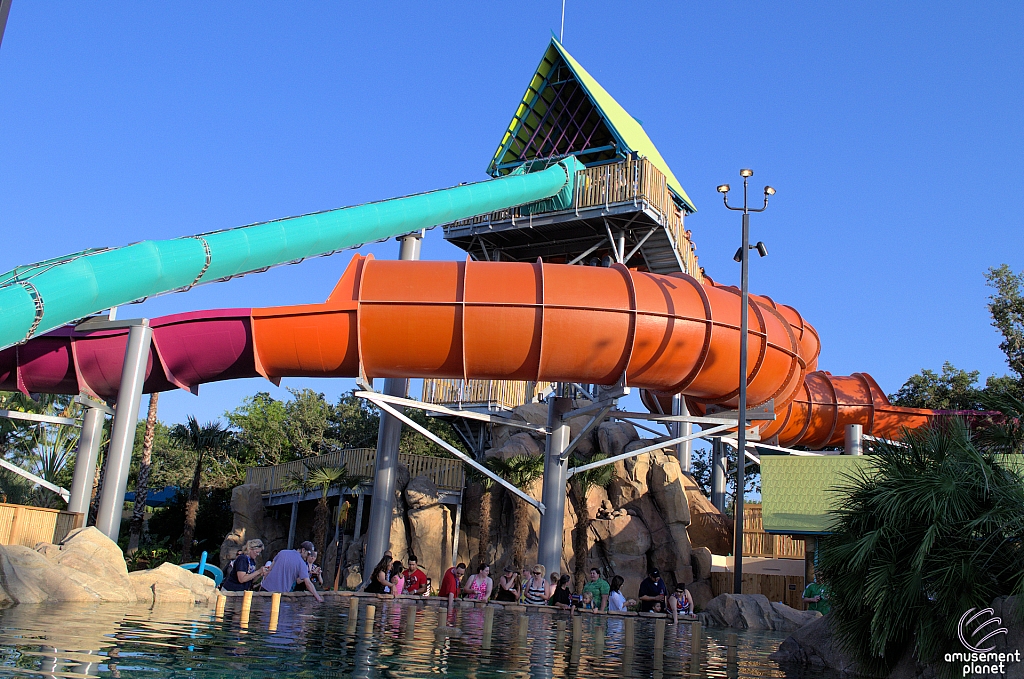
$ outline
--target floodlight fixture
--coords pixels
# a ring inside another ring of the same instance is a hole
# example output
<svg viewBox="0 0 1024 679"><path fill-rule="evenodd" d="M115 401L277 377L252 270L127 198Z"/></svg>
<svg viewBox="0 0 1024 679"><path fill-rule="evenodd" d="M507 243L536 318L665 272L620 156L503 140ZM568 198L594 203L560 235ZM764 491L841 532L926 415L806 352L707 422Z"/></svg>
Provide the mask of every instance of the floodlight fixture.
<svg viewBox="0 0 1024 679"><path fill-rule="evenodd" d="M723 194L727 194L730 190L730 185L728 184L718 185L717 190L718 192Z"/></svg>
<svg viewBox="0 0 1024 679"><path fill-rule="evenodd" d="M768 255L768 251L767 248L763 242L759 241L756 245L751 248L756 249L760 257L764 257Z"/></svg>
<svg viewBox="0 0 1024 679"><path fill-rule="evenodd" d="M741 169L740 172L740 176L744 178L748 178L752 176L753 176L753 171L750 169Z"/></svg>
<svg viewBox="0 0 1024 679"><path fill-rule="evenodd" d="M774 188L770 186L765 186L764 189L764 193L766 197L775 195L776 192Z"/></svg>
<svg viewBox="0 0 1024 679"><path fill-rule="evenodd" d="M735 262L740 263L742 260L743 248L741 247L739 248L738 248L733 258Z"/></svg>

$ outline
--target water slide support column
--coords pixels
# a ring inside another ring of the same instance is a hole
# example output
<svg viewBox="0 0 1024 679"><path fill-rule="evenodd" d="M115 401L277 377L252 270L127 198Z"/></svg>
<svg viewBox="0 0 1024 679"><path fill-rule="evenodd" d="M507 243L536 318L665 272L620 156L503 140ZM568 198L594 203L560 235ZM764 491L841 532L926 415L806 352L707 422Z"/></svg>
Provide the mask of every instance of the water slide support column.
<svg viewBox="0 0 1024 679"><path fill-rule="evenodd" d="M135 435L142 397L142 390L151 347L152 331L147 318L131 322L118 394L117 403L105 467L103 486L97 514L96 527L116 542L119 533Z"/></svg>
<svg viewBox="0 0 1024 679"><path fill-rule="evenodd" d="M863 425L859 424L847 424L845 430L844 453L847 455L863 455Z"/></svg>
<svg viewBox="0 0 1024 679"><path fill-rule="evenodd" d="M725 506L727 463L727 457L724 451L724 445L720 438L714 438L712 445L712 492L711 499L712 503L720 512L724 512Z"/></svg>
<svg viewBox="0 0 1024 679"><path fill-rule="evenodd" d="M681 470L688 473L691 471L692 457L692 441L686 441L676 445L676 454ZM689 416L690 414L684 398L679 394L673 395L672 414L675 416ZM693 425L689 422L677 422L673 424L673 437L687 436L693 433Z"/></svg>
<svg viewBox="0 0 1024 679"><path fill-rule="evenodd" d="M398 459L398 451L402 428L402 422L382 411L379 426L372 497L363 572L364 582L368 580L370 568L378 562L390 547L390 539ZM423 232L417 232L400 238L399 260L419 260ZM384 384L384 394L391 396L407 397L409 380L405 378L387 378Z"/></svg>
<svg viewBox="0 0 1024 679"><path fill-rule="evenodd" d="M570 442L570 429L568 421L562 416L571 409L572 400L558 394L549 398L548 425L550 432L546 438L542 500L545 510L541 518L539 535L538 560L546 569L548 573L561 571L562 549L568 461L561 459L562 454L567 448ZM560 384L557 394L565 393Z"/></svg>
<svg viewBox="0 0 1024 679"><path fill-rule="evenodd" d="M80 437L77 448L73 479L69 496L68 511L87 515L90 506L92 488L103 430L104 418L104 411L99 408L86 406Z"/></svg>

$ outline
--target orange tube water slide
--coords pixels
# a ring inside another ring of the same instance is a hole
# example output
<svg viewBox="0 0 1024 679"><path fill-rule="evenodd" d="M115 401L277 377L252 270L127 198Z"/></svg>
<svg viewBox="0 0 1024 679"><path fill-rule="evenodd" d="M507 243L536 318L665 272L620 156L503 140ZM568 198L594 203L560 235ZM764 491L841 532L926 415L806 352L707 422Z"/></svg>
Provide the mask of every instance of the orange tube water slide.
<svg viewBox="0 0 1024 679"><path fill-rule="evenodd" d="M736 289L700 282L684 274L668 276L632 271L619 264L608 268L532 263L384 261L356 256L324 304L252 309L252 330L256 371L271 379L291 376L400 377L533 380L625 385L661 394L683 393L698 412L709 404L735 407L738 396L738 376L740 299ZM842 442L845 424L862 423L866 434L889 438L926 423L933 411L893 407L868 374L839 377L815 371L820 345L817 334L795 309L751 294L750 312L748 402L752 407L774 399L778 419L763 426L761 439L818 448Z"/></svg>

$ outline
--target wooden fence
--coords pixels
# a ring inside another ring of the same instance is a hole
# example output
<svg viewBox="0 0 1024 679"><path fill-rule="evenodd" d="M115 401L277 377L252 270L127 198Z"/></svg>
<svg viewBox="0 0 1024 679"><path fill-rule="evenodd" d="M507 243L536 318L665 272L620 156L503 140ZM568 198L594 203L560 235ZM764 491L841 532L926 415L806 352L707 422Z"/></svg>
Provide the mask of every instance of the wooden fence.
<svg viewBox="0 0 1024 679"><path fill-rule="evenodd" d="M743 573L743 594L762 594L772 602L781 602L797 610L806 610L806 605L802 600L804 585L804 580L802 576L792 576L773 574ZM711 572L711 579L712 592L714 596L724 593L732 593L734 582L734 574L730 572Z"/></svg>
<svg viewBox="0 0 1024 679"><path fill-rule="evenodd" d="M751 557L783 558L790 559L805 559L805 544L803 540L798 540L788 535L778 535L765 533L763 529L761 504L744 503L744 556Z"/></svg>
<svg viewBox="0 0 1024 679"><path fill-rule="evenodd" d="M248 468L246 475L246 483L260 486L263 494L280 493L297 489L291 486L290 480L304 478L308 467L340 467L344 465L348 473L372 479L374 475L376 450L372 448L361 448L344 450L273 466ZM411 477L425 475L442 490L462 491L464 476L461 460L419 455L400 454L398 460L408 468Z"/></svg>
<svg viewBox="0 0 1024 679"><path fill-rule="evenodd" d="M0 503L0 545L21 545L32 547L41 542L58 543L71 531L83 525L83 514L37 507Z"/></svg>
<svg viewBox="0 0 1024 679"><path fill-rule="evenodd" d="M424 402L450 406L485 406L489 408L511 409L522 405L533 399L539 390L548 383L502 380L423 379L422 399Z"/></svg>

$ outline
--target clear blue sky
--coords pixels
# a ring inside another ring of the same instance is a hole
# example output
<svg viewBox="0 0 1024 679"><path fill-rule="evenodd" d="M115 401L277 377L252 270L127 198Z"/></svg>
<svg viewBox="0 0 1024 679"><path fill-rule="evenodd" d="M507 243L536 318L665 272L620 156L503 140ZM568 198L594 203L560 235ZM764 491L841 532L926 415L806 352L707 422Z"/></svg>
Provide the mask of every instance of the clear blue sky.
<svg viewBox="0 0 1024 679"><path fill-rule="evenodd" d="M647 3L568 0L564 44L646 129L699 209L689 220L703 266L717 281L736 282L739 218L722 207L715 185L738 182L739 167L753 167L755 186L771 183L779 192L766 214L753 217L753 238L767 242L771 256L753 263L751 289L797 307L818 329L824 342L820 366L837 374L868 371L891 393L921 367L938 369L944 360L987 375L1007 370L986 310L985 269L1004 262L1024 270L1021 228L1024 88L1020 44L1024 6L1019 3ZM247 3L40 3L15 0L0 52L0 270L82 249L184 235L479 180L559 20L560 1L505 3L309 3L257 6ZM121 313L152 316L192 309L321 302L349 260L344 254L155 300ZM161 399L161 419L215 418L258 389L284 393L261 380L203 386L199 398L180 392ZM438 259L463 256L434 230L428 234L423 257ZM348 381L286 380L285 386L311 386L333 397L352 386ZM365 249L380 257L395 257L394 242Z"/></svg>

